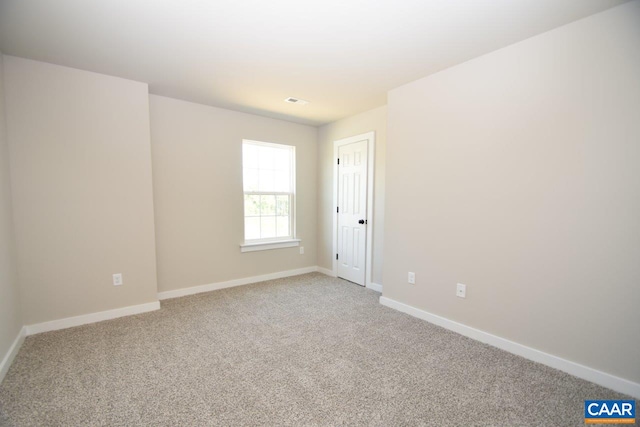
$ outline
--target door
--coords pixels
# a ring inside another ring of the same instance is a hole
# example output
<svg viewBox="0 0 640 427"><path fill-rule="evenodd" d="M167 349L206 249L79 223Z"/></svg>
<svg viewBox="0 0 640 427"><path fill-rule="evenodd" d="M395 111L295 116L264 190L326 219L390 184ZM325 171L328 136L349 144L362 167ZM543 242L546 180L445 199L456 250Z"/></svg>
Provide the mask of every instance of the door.
<svg viewBox="0 0 640 427"><path fill-rule="evenodd" d="M365 139L360 141L338 146L338 174L337 238L337 272L340 277L365 287L366 236L367 218L367 183L368 141Z"/></svg>

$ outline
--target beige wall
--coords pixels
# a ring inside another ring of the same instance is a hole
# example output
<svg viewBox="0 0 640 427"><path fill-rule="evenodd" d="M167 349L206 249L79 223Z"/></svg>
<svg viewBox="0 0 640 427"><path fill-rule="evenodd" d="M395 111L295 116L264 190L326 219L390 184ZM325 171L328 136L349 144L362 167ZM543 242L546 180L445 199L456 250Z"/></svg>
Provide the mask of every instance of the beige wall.
<svg viewBox="0 0 640 427"><path fill-rule="evenodd" d="M393 142L387 157L387 182L384 263L384 296L499 336L635 382L640 382L640 127L640 2L632 2L530 39L393 90L388 97L389 140ZM455 298L456 282L467 284L467 299ZM407 284L407 271L416 271L416 286Z"/></svg>
<svg viewBox="0 0 640 427"><path fill-rule="evenodd" d="M151 95L151 128L159 292L312 266L316 266L316 128L308 126ZM242 253L239 246L243 239L242 139L250 139L296 146L297 176L297 237L301 239L306 254L300 256L298 247Z"/></svg>
<svg viewBox="0 0 640 427"><path fill-rule="evenodd" d="M0 362L3 360L22 327L22 318L20 308L17 269L15 253L15 244L13 226L10 179L9 154L6 133L4 102L3 69L3 57L0 53Z"/></svg>
<svg viewBox="0 0 640 427"><path fill-rule="evenodd" d="M14 218L24 322L30 324L156 301L156 272L147 84L13 57L5 56L5 83L8 136L11 155ZM123 273L124 286L112 286L112 273Z"/></svg>
<svg viewBox="0 0 640 427"><path fill-rule="evenodd" d="M318 266L331 270L334 256L333 249L333 201L334 141L361 134L371 131L375 131L375 157L373 233L373 257L372 282L382 284L382 263L384 232L385 161L386 157L386 120L387 108L384 106L319 127L318 136L318 213Z"/></svg>

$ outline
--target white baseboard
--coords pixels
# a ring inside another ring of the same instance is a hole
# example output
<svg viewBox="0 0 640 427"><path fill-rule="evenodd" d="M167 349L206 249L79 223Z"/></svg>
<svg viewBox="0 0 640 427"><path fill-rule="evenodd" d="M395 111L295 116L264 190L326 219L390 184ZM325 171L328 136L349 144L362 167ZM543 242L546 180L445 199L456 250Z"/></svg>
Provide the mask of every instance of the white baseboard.
<svg viewBox="0 0 640 427"><path fill-rule="evenodd" d="M27 335L31 335L39 333L63 329L117 318L132 315L139 314L160 309L160 304L158 300L154 302L131 306L78 316L25 326Z"/></svg>
<svg viewBox="0 0 640 427"><path fill-rule="evenodd" d="M640 399L640 384L561 358L471 327L405 304L386 297L380 296L381 304L453 331L481 342L486 343L511 353L562 371L610 389Z"/></svg>
<svg viewBox="0 0 640 427"><path fill-rule="evenodd" d="M161 292L158 293L158 299L163 300L212 291L232 287L245 285L264 281L299 275L318 271L316 266L312 266L299 269L284 271L257 276L249 277L222 282L208 284L185 288Z"/></svg>
<svg viewBox="0 0 640 427"><path fill-rule="evenodd" d="M336 276L332 270L317 266L317 271L328 276L335 277L337 277Z"/></svg>
<svg viewBox="0 0 640 427"><path fill-rule="evenodd" d="M21 346L24 341L26 334L26 327L23 326L6 354L0 363L0 382L1 384Z"/></svg>
<svg viewBox="0 0 640 427"><path fill-rule="evenodd" d="M381 284L379 284L371 282L366 287L377 292L382 293L382 290L383 288Z"/></svg>

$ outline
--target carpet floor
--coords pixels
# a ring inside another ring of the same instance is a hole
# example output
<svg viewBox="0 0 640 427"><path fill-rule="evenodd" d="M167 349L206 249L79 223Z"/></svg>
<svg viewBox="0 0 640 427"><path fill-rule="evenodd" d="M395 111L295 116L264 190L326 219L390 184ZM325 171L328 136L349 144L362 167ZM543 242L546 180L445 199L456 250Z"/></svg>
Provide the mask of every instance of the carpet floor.
<svg viewBox="0 0 640 427"><path fill-rule="evenodd" d="M379 294L351 283L316 273L163 301L159 311L27 337L20 351L0 387L0 426L321 426L356 425L379 426L583 426L583 400L587 399L619 399L625 396L561 372L483 344L378 304Z"/></svg>

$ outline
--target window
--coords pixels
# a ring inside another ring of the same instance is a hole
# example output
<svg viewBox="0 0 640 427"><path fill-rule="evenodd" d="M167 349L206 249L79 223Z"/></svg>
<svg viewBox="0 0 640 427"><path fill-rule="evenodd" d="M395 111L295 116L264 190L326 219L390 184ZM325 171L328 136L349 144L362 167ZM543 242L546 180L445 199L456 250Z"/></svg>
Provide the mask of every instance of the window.
<svg viewBox="0 0 640 427"><path fill-rule="evenodd" d="M243 145L244 225L244 243L241 247L243 252L248 251L294 246L299 244L295 237L295 146L244 140Z"/></svg>

